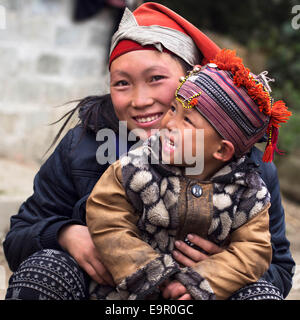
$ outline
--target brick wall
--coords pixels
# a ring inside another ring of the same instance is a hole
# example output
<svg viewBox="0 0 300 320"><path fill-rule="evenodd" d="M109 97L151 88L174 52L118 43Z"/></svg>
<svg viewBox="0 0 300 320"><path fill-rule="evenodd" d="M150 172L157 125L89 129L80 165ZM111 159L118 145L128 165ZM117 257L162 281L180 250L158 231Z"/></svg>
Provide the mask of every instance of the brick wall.
<svg viewBox="0 0 300 320"><path fill-rule="evenodd" d="M5 18L5 26L0 29L0 156L20 160L41 162L41 157L57 131L58 126L47 126L71 107L53 108L57 105L92 94L100 94L107 91L107 81L106 62L107 48L112 26L112 11L106 8L94 18L84 22L75 24L72 19L73 0L0 0L1 16Z"/></svg>

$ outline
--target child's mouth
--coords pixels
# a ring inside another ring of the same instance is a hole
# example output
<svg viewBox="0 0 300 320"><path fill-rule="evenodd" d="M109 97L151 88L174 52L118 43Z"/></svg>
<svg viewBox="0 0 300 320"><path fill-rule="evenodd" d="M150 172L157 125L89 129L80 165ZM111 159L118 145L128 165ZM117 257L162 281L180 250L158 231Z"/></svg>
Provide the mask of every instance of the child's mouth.
<svg viewBox="0 0 300 320"><path fill-rule="evenodd" d="M168 147L174 149L175 149L175 147L174 143L170 140L166 140L165 142Z"/></svg>
<svg viewBox="0 0 300 320"><path fill-rule="evenodd" d="M174 152L176 148L176 144L173 141L166 137L164 137L163 142L163 147L164 151L168 153L173 152Z"/></svg>

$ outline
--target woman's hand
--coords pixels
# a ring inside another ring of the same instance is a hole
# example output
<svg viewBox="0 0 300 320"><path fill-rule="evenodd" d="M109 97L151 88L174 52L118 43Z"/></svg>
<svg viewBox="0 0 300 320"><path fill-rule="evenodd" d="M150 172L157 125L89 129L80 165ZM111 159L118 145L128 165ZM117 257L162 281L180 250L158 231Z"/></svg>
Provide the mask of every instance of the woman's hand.
<svg viewBox="0 0 300 320"><path fill-rule="evenodd" d="M161 286L160 284L160 289L164 298L166 299L181 300L192 300L192 296L188 293L186 288L180 282L176 280L170 281L171 280L166 280Z"/></svg>
<svg viewBox="0 0 300 320"><path fill-rule="evenodd" d="M182 241L176 241L175 244L176 249L173 252L173 256L176 261L187 267L192 267L198 262L202 261L206 259L211 255L222 252L222 249L215 244L199 236L192 234L194 235L188 235L188 240L199 247L204 250L207 254L203 253L196 249L188 245Z"/></svg>
<svg viewBox="0 0 300 320"><path fill-rule="evenodd" d="M114 286L113 280L109 272L104 266L100 260L100 258L92 240L89 232L86 226L72 224L64 227L60 230L58 237L58 241L61 247L65 250L74 258L81 268L85 270L90 277L98 283L101 284Z"/></svg>

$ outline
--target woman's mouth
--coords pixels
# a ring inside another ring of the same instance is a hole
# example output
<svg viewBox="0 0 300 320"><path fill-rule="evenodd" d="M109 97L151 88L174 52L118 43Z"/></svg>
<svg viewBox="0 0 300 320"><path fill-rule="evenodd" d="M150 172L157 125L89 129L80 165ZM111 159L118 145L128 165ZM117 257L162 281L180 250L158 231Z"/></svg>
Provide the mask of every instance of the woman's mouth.
<svg viewBox="0 0 300 320"><path fill-rule="evenodd" d="M133 118L139 125L146 126L152 125L162 117L163 113L155 113L157 114L144 115L133 117Z"/></svg>

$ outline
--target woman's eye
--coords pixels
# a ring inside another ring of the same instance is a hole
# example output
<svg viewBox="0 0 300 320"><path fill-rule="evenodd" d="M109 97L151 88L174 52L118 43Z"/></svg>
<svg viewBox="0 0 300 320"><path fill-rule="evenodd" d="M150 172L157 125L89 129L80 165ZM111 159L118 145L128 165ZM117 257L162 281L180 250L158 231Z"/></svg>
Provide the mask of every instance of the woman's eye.
<svg viewBox="0 0 300 320"><path fill-rule="evenodd" d="M176 110L177 109L173 106L170 107L171 112L173 112L173 114Z"/></svg>
<svg viewBox="0 0 300 320"><path fill-rule="evenodd" d="M158 75L153 76L151 77L151 81L158 81L165 78L163 77L165 76Z"/></svg>
<svg viewBox="0 0 300 320"><path fill-rule="evenodd" d="M127 86L128 84L128 82L124 80L121 80L116 82L115 81L114 86Z"/></svg>

